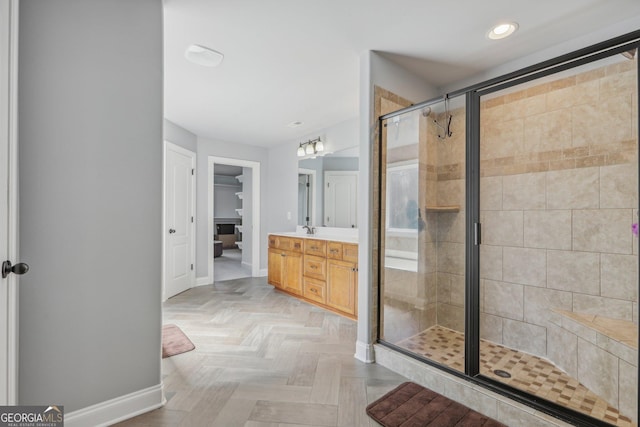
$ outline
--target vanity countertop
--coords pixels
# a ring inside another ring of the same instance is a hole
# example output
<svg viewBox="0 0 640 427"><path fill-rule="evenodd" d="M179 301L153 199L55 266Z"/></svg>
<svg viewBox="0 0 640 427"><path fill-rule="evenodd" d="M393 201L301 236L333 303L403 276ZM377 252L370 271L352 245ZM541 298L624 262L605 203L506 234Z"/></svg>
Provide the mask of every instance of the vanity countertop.
<svg viewBox="0 0 640 427"><path fill-rule="evenodd" d="M304 232L299 231L293 232L272 232L268 234L290 237L302 238L307 239L312 239L332 241L347 243L358 244L358 238L357 233L350 233L346 234L332 233L328 231L323 230L315 234L307 234ZM346 229L350 231L353 229Z"/></svg>

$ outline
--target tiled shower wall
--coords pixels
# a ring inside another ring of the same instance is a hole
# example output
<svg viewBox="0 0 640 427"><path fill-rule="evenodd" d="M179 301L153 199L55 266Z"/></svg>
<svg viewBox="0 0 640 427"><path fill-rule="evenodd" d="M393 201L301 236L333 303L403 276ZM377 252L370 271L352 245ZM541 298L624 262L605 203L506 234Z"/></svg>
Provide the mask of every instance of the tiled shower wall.
<svg viewBox="0 0 640 427"><path fill-rule="evenodd" d="M485 100L481 104L481 217L483 240L480 251L481 303L481 337L549 359L628 415L635 415L637 401L636 366L637 350L562 318L553 309L625 320L638 324L638 238L631 233L631 223L638 222L637 131L638 118L636 61L626 61Z"/></svg>

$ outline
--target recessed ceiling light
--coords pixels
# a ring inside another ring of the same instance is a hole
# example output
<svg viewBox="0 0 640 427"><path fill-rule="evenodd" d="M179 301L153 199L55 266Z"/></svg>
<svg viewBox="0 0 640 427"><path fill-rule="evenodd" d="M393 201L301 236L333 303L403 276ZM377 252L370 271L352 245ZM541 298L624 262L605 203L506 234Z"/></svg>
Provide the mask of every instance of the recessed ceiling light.
<svg viewBox="0 0 640 427"><path fill-rule="evenodd" d="M293 128L301 126L304 123L301 121L294 121L288 124L287 123L287 127Z"/></svg>
<svg viewBox="0 0 640 427"><path fill-rule="evenodd" d="M188 47L185 52L185 57L190 61L194 63L202 66L211 67L215 67L219 65L222 61L225 55L212 49L202 46L193 44Z"/></svg>
<svg viewBox="0 0 640 427"><path fill-rule="evenodd" d="M505 23L499 24L493 27L487 34L487 38L494 40L505 38L509 36L515 32L518 28L518 24L514 22Z"/></svg>

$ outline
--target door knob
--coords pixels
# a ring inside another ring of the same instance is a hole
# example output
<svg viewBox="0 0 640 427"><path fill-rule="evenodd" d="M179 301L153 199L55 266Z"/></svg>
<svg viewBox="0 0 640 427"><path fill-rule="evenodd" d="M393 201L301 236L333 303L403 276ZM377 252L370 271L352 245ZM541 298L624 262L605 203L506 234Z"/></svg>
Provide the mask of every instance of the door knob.
<svg viewBox="0 0 640 427"><path fill-rule="evenodd" d="M176 232L176 230L174 229L169 229L169 234L172 234Z"/></svg>
<svg viewBox="0 0 640 427"><path fill-rule="evenodd" d="M10 272L19 275L25 274L29 269L28 264L24 263L19 263L12 266L11 262L7 260L2 263L2 278L6 278Z"/></svg>

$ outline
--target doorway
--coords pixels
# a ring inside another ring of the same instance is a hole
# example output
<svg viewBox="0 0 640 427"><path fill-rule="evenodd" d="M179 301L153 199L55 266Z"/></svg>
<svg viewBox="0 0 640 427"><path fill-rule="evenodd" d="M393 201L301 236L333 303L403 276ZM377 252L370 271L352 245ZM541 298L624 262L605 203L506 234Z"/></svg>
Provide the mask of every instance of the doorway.
<svg viewBox="0 0 640 427"><path fill-rule="evenodd" d="M254 161L208 156L208 284L216 281L248 276L257 277L260 271L260 163ZM240 260L240 269L227 269L227 266L236 264ZM216 266L225 269L219 275L215 270ZM216 175L218 175L218 185L216 185Z"/></svg>

